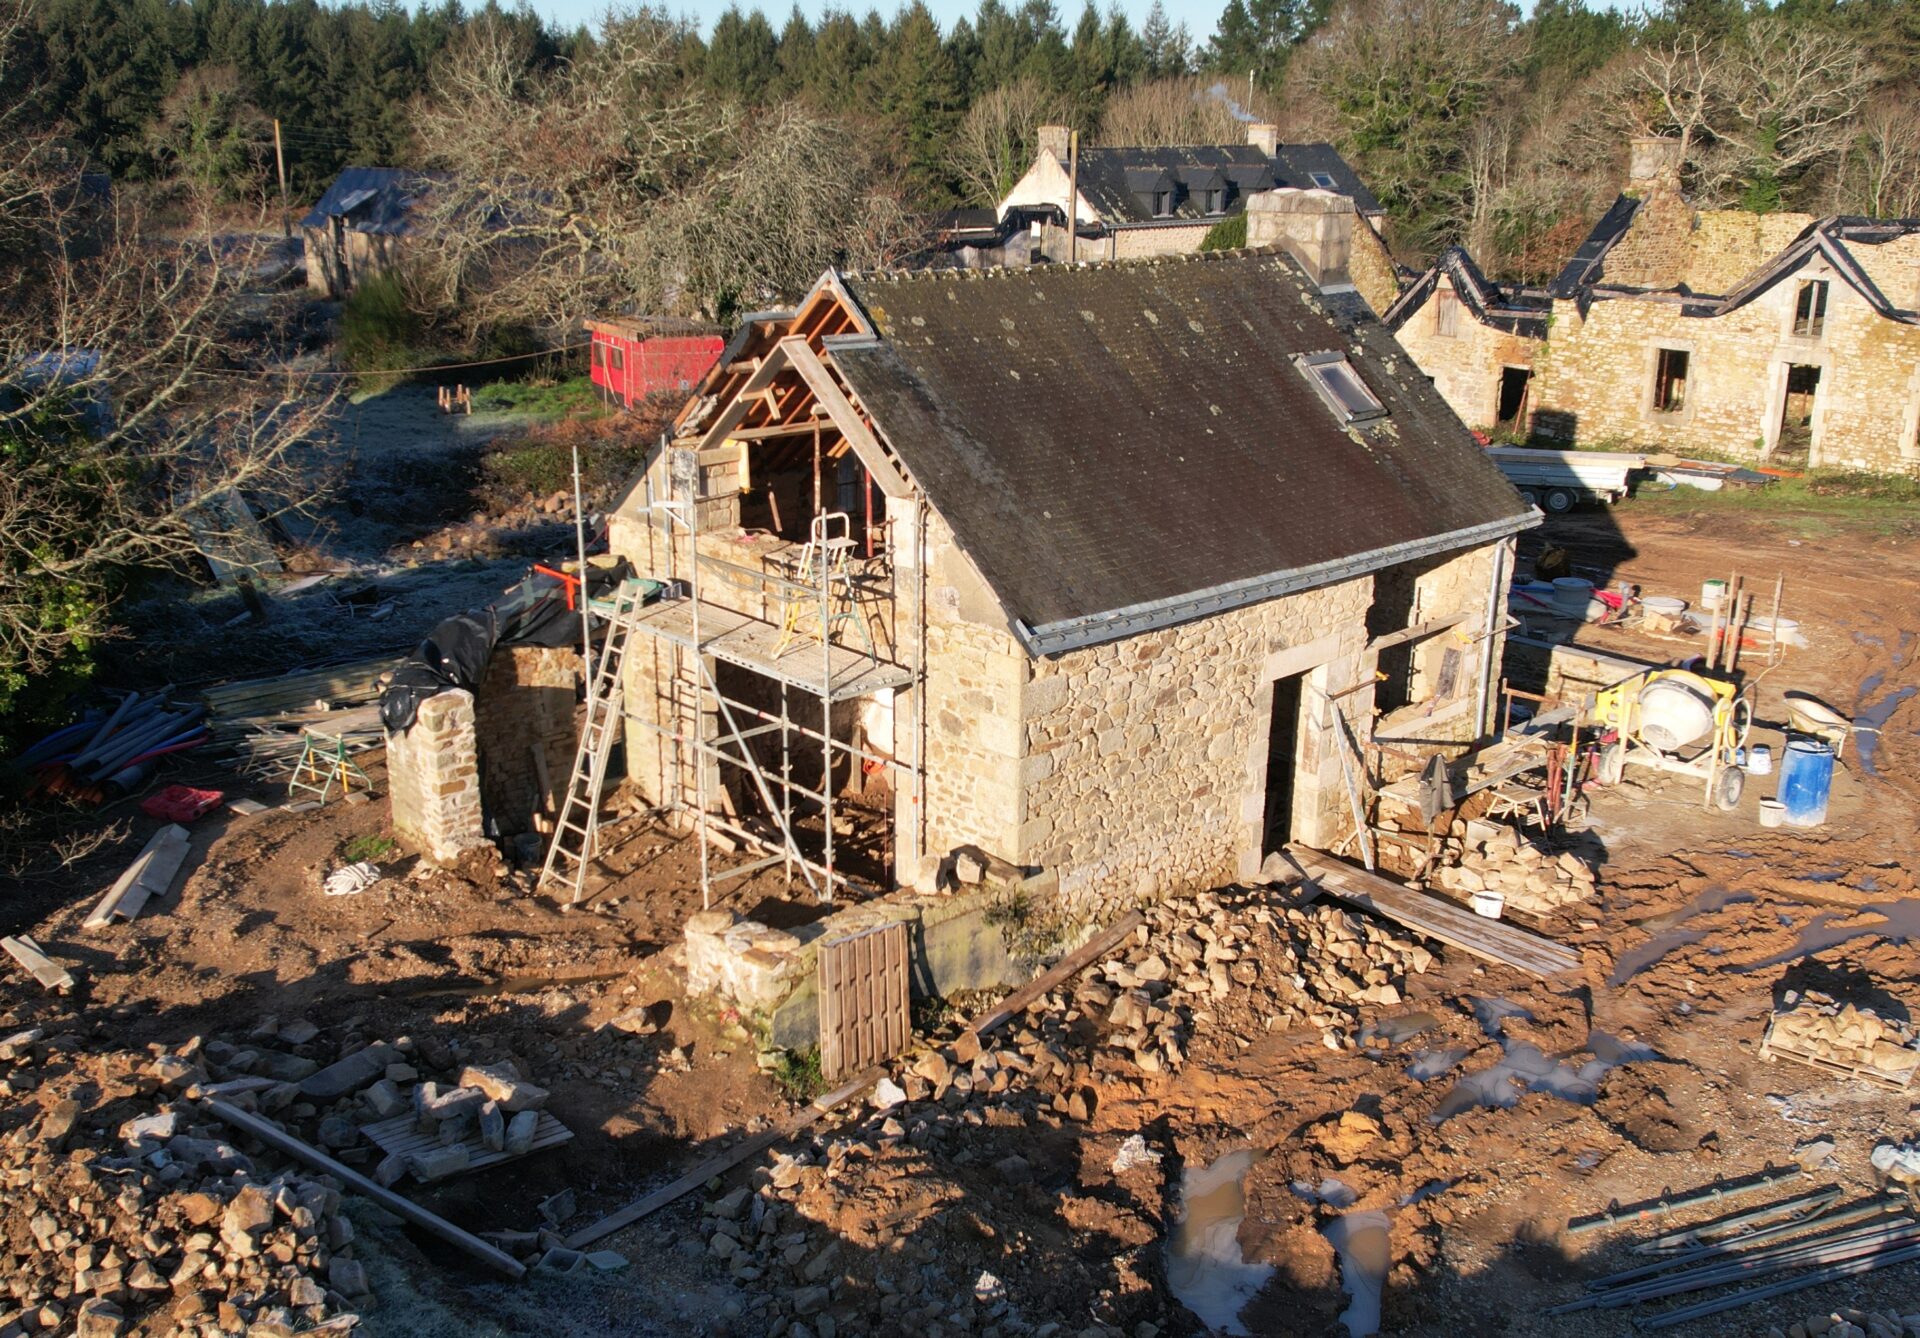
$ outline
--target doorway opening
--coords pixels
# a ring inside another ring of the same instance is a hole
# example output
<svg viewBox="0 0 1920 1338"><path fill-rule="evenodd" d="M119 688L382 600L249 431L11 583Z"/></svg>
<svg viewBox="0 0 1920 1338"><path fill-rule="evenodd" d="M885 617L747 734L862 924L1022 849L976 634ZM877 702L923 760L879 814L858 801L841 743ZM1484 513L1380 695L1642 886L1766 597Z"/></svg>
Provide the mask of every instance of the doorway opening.
<svg viewBox="0 0 1920 1338"><path fill-rule="evenodd" d="M1821 375L1821 367L1809 365L1789 365L1787 374L1780 419L1773 457L1784 462L1806 464L1810 455L1812 440L1812 425Z"/></svg>
<svg viewBox="0 0 1920 1338"><path fill-rule="evenodd" d="M1284 847L1293 837L1293 804L1299 745L1303 673L1273 680L1265 788L1265 802L1261 851L1263 857Z"/></svg>
<svg viewBox="0 0 1920 1338"><path fill-rule="evenodd" d="M1532 372L1530 368L1509 366L1501 369L1496 425L1502 431L1518 432L1522 430L1527 410Z"/></svg>

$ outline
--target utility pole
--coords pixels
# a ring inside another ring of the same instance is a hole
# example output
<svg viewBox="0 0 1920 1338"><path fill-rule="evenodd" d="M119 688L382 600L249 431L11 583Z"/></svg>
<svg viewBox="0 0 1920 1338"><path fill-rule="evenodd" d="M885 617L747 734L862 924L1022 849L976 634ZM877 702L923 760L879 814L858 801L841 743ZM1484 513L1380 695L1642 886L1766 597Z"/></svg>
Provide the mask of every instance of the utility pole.
<svg viewBox="0 0 1920 1338"><path fill-rule="evenodd" d="M1078 131L1073 129L1070 133L1069 146L1069 196L1067 204L1068 246L1067 257L1069 265L1077 262L1077 215Z"/></svg>
<svg viewBox="0 0 1920 1338"><path fill-rule="evenodd" d="M283 237L291 237L289 214L287 200L287 187L280 119L275 118L273 122L275 152L282 213Z"/></svg>

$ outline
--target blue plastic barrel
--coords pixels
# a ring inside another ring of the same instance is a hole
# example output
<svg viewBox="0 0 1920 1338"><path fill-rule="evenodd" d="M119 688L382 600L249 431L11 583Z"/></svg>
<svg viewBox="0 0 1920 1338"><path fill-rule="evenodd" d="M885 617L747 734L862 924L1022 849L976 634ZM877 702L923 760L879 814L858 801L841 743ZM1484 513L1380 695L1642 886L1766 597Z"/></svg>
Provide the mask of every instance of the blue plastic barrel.
<svg viewBox="0 0 1920 1338"><path fill-rule="evenodd" d="M1785 746L1779 773L1778 798L1785 808L1785 821L1790 825L1806 827L1820 826L1825 820L1834 764L1833 748L1825 742L1807 737L1793 737Z"/></svg>

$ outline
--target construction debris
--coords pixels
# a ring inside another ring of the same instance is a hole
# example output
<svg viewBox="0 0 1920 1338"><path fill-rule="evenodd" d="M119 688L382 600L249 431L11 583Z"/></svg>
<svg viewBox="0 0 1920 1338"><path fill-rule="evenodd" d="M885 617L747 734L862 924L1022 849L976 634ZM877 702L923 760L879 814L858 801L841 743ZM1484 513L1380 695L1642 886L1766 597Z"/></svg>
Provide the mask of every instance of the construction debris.
<svg viewBox="0 0 1920 1338"><path fill-rule="evenodd" d="M45 989L64 991L72 988L74 980L69 970L49 957L31 937L23 936L0 938L0 945L17 963L30 972Z"/></svg>
<svg viewBox="0 0 1920 1338"><path fill-rule="evenodd" d="M1808 991L1787 993L1783 1008L1774 1011L1760 1050L1763 1058L1783 1057L1897 1090L1909 1087L1920 1064L1920 1051L1913 1048L1913 1030L1850 1003L1843 1006L1826 994Z"/></svg>
<svg viewBox="0 0 1920 1338"><path fill-rule="evenodd" d="M1587 863L1571 852L1554 853L1518 830L1508 826L1475 820L1464 824L1461 836L1446 838L1442 858L1451 857L1455 862L1443 864L1427 876L1426 883L1466 897L1479 892L1498 892L1507 909L1542 918L1567 905L1592 898L1597 876Z"/></svg>
<svg viewBox="0 0 1920 1338"><path fill-rule="evenodd" d="M170 824L157 831L133 862L102 898L82 924L89 929L104 928L119 920L136 919L150 897L165 897L190 848L191 838L186 829L176 824Z"/></svg>

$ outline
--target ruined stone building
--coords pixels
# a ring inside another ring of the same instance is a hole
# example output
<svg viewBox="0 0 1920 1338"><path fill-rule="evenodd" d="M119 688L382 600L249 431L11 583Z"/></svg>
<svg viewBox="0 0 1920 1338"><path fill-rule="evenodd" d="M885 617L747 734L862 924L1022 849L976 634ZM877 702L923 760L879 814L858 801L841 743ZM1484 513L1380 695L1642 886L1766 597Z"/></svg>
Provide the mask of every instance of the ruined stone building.
<svg viewBox="0 0 1920 1338"><path fill-rule="evenodd" d="M1461 417L1472 426L1582 446L1616 445L1678 453L1710 451L1753 460L1895 472L1920 468L1920 222L1696 209L1681 196L1679 144L1667 139L1636 140L1626 188L1556 279L1544 288L1512 288L1489 281L1464 251L1453 247L1384 311L1384 321Z"/></svg>
<svg viewBox="0 0 1920 1338"><path fill-rule="evenodd" d="M1325 191L1348 200L1361 225L1348 231L1349 268L1354 284L1378 313L1397 296L1396 270L1382 237L1386 211L1338 152L1326 143L1285 144L1271 124L1250 124L1244 144L1132 148L1079 148L1076 200L1071 212L1078 234L1071 255L1079 261L1195 253L1216 225L1246 213L1250 201L1270 192ZM1069 197L1076 186L1067 126L1042 126L1035 162L991 212L948 234L946 247L972 265L1068 260Z"/></svg>
<svg viewBox="0 0 1920 1338"><path fill-rule="evenodd" d="M625 662L628 777L646 799L721 837L714 863L743 871L787 862L819 890L933 886L961 851L1023 872L1029 892L1085 922L1147 894L1250 875L1281 842L1333 845L1351 826L1342 749L1365 745L1379 712L1397 738L1472 738L1487 728L1514 534L1537 521L1354 292L1340 261L1351 205L1323 191L1283 192L1258 231L1286 248L1019 269L825 276L795 309L749 318L611 518L612 549L668 591L637 614ZM826 798L860 790L878 823L817 822Z"/></svg>

